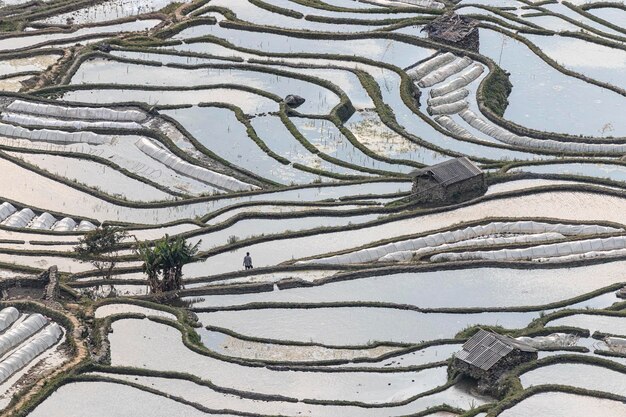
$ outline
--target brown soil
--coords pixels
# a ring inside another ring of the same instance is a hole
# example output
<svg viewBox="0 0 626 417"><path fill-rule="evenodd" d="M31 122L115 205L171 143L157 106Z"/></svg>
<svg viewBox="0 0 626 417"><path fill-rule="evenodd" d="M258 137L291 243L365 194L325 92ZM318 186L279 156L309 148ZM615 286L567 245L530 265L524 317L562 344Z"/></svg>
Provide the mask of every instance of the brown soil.
<svg viewBox="0 0 626 417"><path fill-rule="evenodd" d="M85 341L82 338L79 330L82 325L73 312L79 310L79 306L74 304L67 304L68 310L63 311L64 315L73 323L74 330L72 335L67 335L68 338L72 337L76 345L76 349L71 359L53 370L49 373L42 375L37 382L29 387L27 392L24 392L22 396L17 403L5 409L0 416L9 416L13 415L31 399L44 385L47 380L54 377L59 374L68 372L88 356L88 352ZM45 306L50 307L50 305Z"/></svg>

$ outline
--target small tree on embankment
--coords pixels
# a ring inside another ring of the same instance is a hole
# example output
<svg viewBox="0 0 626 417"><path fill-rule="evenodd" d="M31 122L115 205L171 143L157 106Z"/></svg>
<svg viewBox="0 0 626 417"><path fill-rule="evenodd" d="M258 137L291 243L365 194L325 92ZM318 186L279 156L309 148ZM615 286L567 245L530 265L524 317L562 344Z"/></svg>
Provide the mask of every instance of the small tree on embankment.
<svg viewBox="0 0 626 417"><path fill-rule="evenodd" d="M183 288L182 275L182 269L184 265L191 262L194 256L198 251L199 242L193 246L180 237L170 238L167 234L163 238L157 241L152 245L145 243L139 243L137 253L143 262L142 269L148 278L148 283L151 293L160 293L170 291L174 291Z"/></svg>
<svg viewBox="0 0 626 417"><path fill-rule="evenodd" d="M109 279L113 276L113 271L118 261L120 247L120 243L127 237L127 233L121 229L115 227L105 226L88 232L84 236L80 238L78 244L74 249L74 251L80 261L89 263L99 270L101 276L105 279Z"/></svg>

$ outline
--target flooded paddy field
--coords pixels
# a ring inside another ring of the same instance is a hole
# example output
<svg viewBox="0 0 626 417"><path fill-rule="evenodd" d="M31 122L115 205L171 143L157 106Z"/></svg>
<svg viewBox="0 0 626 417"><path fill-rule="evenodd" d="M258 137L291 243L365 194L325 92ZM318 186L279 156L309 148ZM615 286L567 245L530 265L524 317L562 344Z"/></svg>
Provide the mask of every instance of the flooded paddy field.
<svg viewBox="0 0 626 417"><path fill-rule="evenodd" d="M626 125L622 120L626 105L626 10L620 2L496 0L133 0L28 2L0 0L0 414L10 416L405 417L571 417L626 416Z"/></svg>

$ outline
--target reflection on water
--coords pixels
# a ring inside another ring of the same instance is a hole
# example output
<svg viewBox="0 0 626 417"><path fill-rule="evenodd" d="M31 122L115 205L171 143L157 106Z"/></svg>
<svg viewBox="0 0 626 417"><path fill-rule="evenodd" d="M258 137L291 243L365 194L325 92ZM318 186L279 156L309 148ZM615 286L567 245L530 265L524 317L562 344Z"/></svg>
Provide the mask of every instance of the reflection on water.
<svg viewBox="0 0 626 417"><path fill-rule="evenodd" d="M626 375L603 367L584 364L569 363L565 364L556 364L542 367L531 371L524 374L520 377L522 384L525 388L535 385L550 384L575 386L589 390L600 391L617 395L626 396Z"/></svg>
<svg viewBox="0 0 626 417"><path fill-rule="evenodd" d="M553 417L587 417L591 416L614 417L623 417L626 413L626 405L616 401L585 396L563 393L550 392L536 394L524 400L520 403L502 412L501 417L508 417L548 416Z"/></svg>
<svg viewBox="0 0 626 417"><path fill-rule="evenodd" d="M626 137L626 125L619 122L620 109L624 109L625 103L623 96L611 91L563 74L547 64L522 43L493 31L481 30L480 52L496 61L504 69L511 73L510 79L513 87L504 117L523 126L538 130L576 135Z"/></svg>

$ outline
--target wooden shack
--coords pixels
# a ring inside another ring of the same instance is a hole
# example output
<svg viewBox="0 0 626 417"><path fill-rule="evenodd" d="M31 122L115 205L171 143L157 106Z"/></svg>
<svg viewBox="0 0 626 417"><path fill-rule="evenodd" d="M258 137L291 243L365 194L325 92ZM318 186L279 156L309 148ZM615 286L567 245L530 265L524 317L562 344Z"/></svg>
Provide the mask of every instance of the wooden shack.
<svg viewBox="0 0 626 417"><path fill-rule="evenodd" d="M493 390L497 390L498 383L501 377L513 368L521 364L538 358L537 350L527 344L509 337L480 329L476 334L466 341L461 350L454 355L450 366L452 375L462 374L476 380L485 387L489 387Z"/></svg>
<svg viewBox="0 0 626 417"><path fill-rule="evenodd" d="M413 179L412 196L412 200L419 203L433 204L437 205L458 202L484 194L487 188L482 170L466 157L461 157L446 161L436 165L414 171L411 174Z"/></svg>
<svg viewBox="0 0 626 417"><path fill-rule="evenodd" d="M478 22L474 19L451 12L443 15L434 20L422 28L422 31L427 32L429 39L463 49L470 50L475 52L479 52L479 37Z"/></svg>

